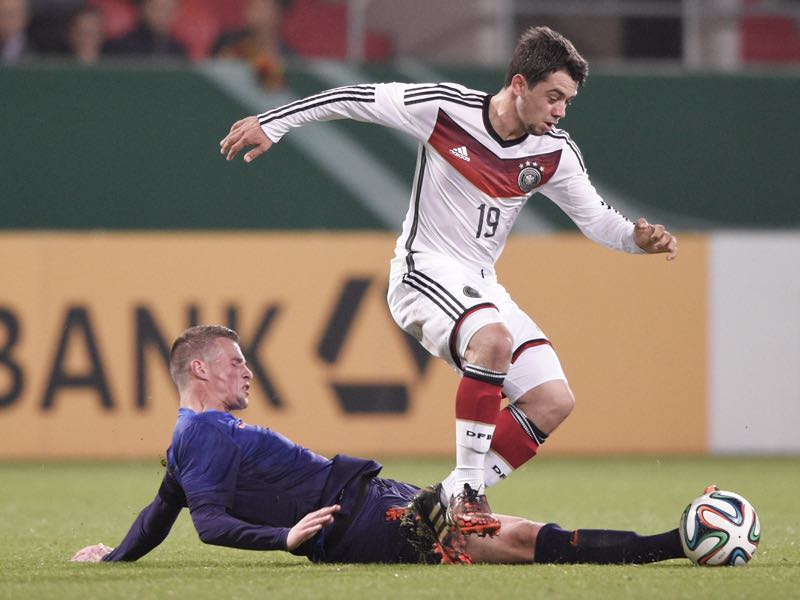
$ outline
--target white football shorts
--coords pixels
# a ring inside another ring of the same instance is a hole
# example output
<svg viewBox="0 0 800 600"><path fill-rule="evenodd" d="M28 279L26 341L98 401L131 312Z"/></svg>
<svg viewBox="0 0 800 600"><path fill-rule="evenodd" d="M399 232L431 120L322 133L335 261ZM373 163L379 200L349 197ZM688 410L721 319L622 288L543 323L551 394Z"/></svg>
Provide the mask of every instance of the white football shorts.
<svg viewBox="0 0 800 600"><path fill-rule="evenodd" d="M414 253L413 270L397 260L393 262L387 299L392 316L399 326L418 341L433 355L443 359L460 373L466 349L472 336L481 328L491 323L503 323L513 335L512 365L506 377L503 390L509 401L514 402L527 391L547 381L566 380L561 364L547 337L531 318L522 311L492 273L471 270L448 258L435 255Z"/></svg>

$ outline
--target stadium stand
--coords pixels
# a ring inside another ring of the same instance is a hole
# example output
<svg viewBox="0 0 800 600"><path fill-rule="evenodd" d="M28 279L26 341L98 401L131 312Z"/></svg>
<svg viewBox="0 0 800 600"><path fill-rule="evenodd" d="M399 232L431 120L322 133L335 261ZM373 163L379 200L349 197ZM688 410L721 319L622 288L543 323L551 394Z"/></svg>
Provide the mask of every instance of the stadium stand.
<svg viewBox="0 0 800 600"><path fill-rule="evenodd" d="M182 0L173 29L174 36L185 45L191 58L196 61L202 60L209 56L212 45L220 32L220 20L213 4L205 0Z"/></svg>
<svg viewBox="0 0 800 600"><path fill-rule="evenodd" d="M136 12L131 4L125 0L94 0L90 3L99 7L102 12L105 25L106 35L110 38L114 38L122 35L131 29L136 24Z"/></svg>
<svg viewBox="0 0 800 600"><path fill-rule="evenodd" d="M284 27L284 36L287 43L301 58L344 58L347 53L347 9L344 3L335 3L322 0L294 0L289 4ZM246 0L182 0L173 30L174 35L188 48L192 59L198 61L209 57L214 40L221 31L240 29L243 25ZM129 31L136 23L136 13L130 0L92 0L92 4L102 8L108 38L115 38ZM392 44L388 35L368 30L365 42L365 58L371 61L385 60L392 56Z"/></svg>
<svg viewBox="0 0 800 600"><path fill-rule="evenodd" d="M332 3L319 0L295 0L286 15L285 34L287 42L303 56L313 57L342 58L347 55L347 17L346 6L342 3ZM391 57L391 44L388 36L375 32L368 32L365 42L365 57L369 60L383 60Z"/></svg>
<svg viewBox="0 0 800 600"><path fill-rule="evenodd" d="M780 16L749 16L741 19L740 27L741 35L741 49L743 61L747 63L779 63L783 64L792 63L797 64L800 59L800 28L796 19Z"/></svg>

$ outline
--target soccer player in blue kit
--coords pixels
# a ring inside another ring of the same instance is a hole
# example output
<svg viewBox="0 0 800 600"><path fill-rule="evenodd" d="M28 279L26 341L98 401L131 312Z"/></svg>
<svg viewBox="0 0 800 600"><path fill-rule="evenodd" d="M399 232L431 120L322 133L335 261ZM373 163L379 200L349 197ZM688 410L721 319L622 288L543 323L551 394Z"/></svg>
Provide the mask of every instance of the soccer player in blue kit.
<svg viewBox="0 0 800 600"><path fill-rule="evenodd" d="M640 536L632 532L601 530L566 531L554 524L535 523L523 518L499 515L503 533L493 537L464 536L456 526L437 531L425 514L447 510L438 495L409 484L379 477L381 465L372 460L339 455L329 459L296 444L274 431L246 423L230 413L247 407L252 378L234 331L217 325L190 327L175 340L170 353L170 372L181 396L178 418L167 454L165 476L153 501L142 510L119 546L113 549L101 543L85 547L72 556L75 562L135 561L163 542L183 507L188 507L200 539L205 543L250 550L285 550L317 562L367 563L429 562L460 563L483 562L506 563L642 563L684 557L677 529L653 536Z"/></svg>

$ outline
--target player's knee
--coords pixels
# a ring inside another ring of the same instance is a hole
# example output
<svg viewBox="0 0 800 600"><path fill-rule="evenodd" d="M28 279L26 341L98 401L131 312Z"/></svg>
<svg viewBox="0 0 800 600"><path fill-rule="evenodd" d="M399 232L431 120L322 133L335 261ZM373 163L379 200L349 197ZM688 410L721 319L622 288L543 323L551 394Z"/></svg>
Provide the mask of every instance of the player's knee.
<svg viewBox="0 0 800 600"><path fill-rule="evenodd" d="M548 395L546 404L549 406L549 414L559 423L566 419L575 408L576 401L574 395L568 385L558 386L555 392Z"/></svg>
<svg viewBox="0 0 800 600"><path fill-rule="evenodd" d="M566 419L574 409L576 404L576 400L571 390L568 388L556 398L556 409L562 419Z"/></svg>
<svg viewBox="0 0 800 600"><path fill-rule="evenodd" d="M488 344L488 351L496 362L510 365L512 356L513 338L508 330L498 332L492 336Z"/></svg>
<svg viewBox="0 0 800 600"><path fill-rule="evenodd" d="M500 323L493 323L483 327L474 334L468 345L465 357L468 362L499 370L506 370L510 364L513 350L513 337L507 327Z"/></svg>

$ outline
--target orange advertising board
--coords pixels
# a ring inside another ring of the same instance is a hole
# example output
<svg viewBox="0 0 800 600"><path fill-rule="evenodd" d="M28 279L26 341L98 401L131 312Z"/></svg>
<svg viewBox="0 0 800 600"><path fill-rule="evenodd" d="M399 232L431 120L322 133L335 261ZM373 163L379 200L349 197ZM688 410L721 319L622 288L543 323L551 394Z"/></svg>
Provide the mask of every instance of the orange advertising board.
<svg viewBox="0 0 800 600"><path fill-rule="evenodd" d="M459 377L448 367L427 355L393 324L384 300L394 235L379 233L37 233L0 234L0 459L152 457L165 451L177 410L177 396L168 375L165 356L172 341L187 325L218 322L236 328L256 379L249 408L241 416L247 421L274 428L298 442L326 454L395 455L452 454L454 396ZM705 243L701 238L681 240L682 259L668 265L661 257L633 257L602 250L578 236L512 239L499 267L502 282L552 338L579 402L574 414L547 443L553 452L701 451L705 449Z"/></svg>

